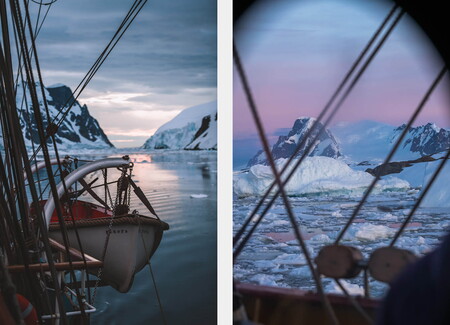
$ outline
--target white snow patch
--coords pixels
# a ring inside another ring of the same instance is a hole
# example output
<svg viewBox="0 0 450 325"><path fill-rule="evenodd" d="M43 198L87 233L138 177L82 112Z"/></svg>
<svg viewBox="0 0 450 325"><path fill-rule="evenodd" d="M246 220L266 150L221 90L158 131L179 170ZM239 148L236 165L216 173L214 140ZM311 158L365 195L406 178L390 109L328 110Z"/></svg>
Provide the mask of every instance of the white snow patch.
<svg viewBox="0 0 450 325"><path fill-rule="evenodd" d="M304 256L299 254L300 253L294 254L290 254L284 253L279 256L275 259L272 261L277 264L296 265L304 265L306 264L306 260Z"/></svg>
<svg viewBox="0 0 450 325"><path fill-rule="evenodd" d="M193 198L199 199L203 198L207 198L209 196L205 194L191 194L190 197Z"/></svg>
<svg viewBox="0 0 450 325"><path fill-rule="evenodd" d="M379 239L386 238L392 235L395 231L395 230L383 225L376 225L368 223L362 223L360 224L353 224L352 226L355 238L359 240L366 241L371 241Z"/></svg>
<svg viewBox="0 0 450 325"><path fill-rule="evenodd" d="M317 243L321 243L326 244L331 242L331 241L330 237L325 234L319 234L314 236L309 240L312 242Z"/></svg>
<svg viewBox="0 0 450 325"><path fill-rule="evenodd" d="M269 275L261 274L257 274L250 278L251 281L256 282L260 285L269 286L279 286L276 281L278 281L282 279L283 278L282 275Z"/></svg>
<svg viewBox="0 0 450 325"><path fill-rule="evenodd" d="M344 280L340 280L341 283L348 293L352 295L364 295L364 289L363 287L356 284L353 284L348 282ZM326 285L325 290L327 292L339 294L344 294L344 293L338 285L338 284L334 282L331 282Z"/></svg>

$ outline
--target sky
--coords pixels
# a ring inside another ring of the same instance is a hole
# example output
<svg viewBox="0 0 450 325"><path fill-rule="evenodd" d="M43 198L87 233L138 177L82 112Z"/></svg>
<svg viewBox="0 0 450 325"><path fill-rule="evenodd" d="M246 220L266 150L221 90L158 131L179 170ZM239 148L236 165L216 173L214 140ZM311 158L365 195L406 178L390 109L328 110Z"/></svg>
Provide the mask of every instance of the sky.
<svg viewBox="0 0 450 325"><path fill-rule="evenodd" d="M317 116L349 69L393 5L391 1L374 0L370 1L344 0L266 0L251 7L235 26L234 39L249 80L267 135L272 142L292 126L296 118L304 116ZM362 120L373 120L395 125L405 123L442 67L443 62L425 35L410 17L404 16L350 95L331 125L340 122L354 122ZM257 149L261 148L240 81L235 70L234 75L234 162L242 163L255 154ZM449 81L447 76L435 91L419 117L416 125L434 121L440 127L450 127L448 110L450 105L448 93Z"/></svg>
<svg viewBox="0 0 450 325"><path fill-rule="evenodd" d="M144 7L80 97L79 102L88 106L91 115L96 118L112 143L117 147L132 147L141 146L156 130L160 126L178 114L182 109L216 100L217 55L216 0L150 0ZM131 0L58 0L51 7L37 40L37 46L44 83L48 86L58 83L64 84L74 89L105 47L133 3ZM30 2L34 18L38 11L38 5Z"/></svg>

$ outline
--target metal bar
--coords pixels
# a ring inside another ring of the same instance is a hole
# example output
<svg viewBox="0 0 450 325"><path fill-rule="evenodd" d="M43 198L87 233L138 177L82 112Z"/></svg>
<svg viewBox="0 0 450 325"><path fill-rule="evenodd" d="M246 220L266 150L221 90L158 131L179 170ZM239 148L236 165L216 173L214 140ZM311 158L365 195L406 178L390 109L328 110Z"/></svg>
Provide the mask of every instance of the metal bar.
<svg viewBox="0 0 450 325"><path fill-rule="evenodd" d="M334 243L334 244L338 244L365 203L381 176L387 165L390 161L401 144L409 129L412 125L427 102L429 98L447 71L447 68L444 66L440 71L436 78L428 89L426 93L417 107L414 112L405 128L391 150L381 166L380 170L375 177L365 192L362 198L344 227L338 235Z"/></svg>
<svg viewBox="0 0 450 325"><path fill-rule="evenodd" d="M41 161L31 166L31 173L33 174L40 170L46 167L46 163L45 161ZM50 160L50 164L52 165L56 165L58 164L58 160L55 158ZM24 180L28 179L27 178L27 174L28 173L24 172ZM60 162L63 163L68 161L64 159Z"/></svg>
<svg viewBox="0 0 450 325"><path fill-rule="evenodd" d="M81 252L74 248L70 248L69 251L72 256L78 259L83 259L83 256L85 257L87 261L97 261L97 259L85 253L83 254ZM65 246L58 242L50 238L49 239L50 245L57 250L61 252L66 252Z"/></svg>
<svg viewBox="0 0 450 325"><path fill-rule="evenodd" d="M103 159L86 164L80 167L69 174L64 180L67 187L71 186L80 179L84 177L88 174L101 169L108 168L127 166L129 162L129 156L125 156L121 158L109 158ZM55 208L55 202L53 197L50 197L44 207L44 214L48 229L50 223L51 217ZM64 193L64 185L62 182L57 185L57 192L59 199Z"/></svg>
<svg viewBox="0 0 450 325"><path fill-rule="evenodd" d="M96 268L103 267L103 262L98 260L93 261L87 261L86 264L82 261L73 261L72 263L66 262L58 262L54 264L56 270L61 271L75 269ZM30 272L34 272L49 271L51 266L47 263L42 263L40 264L28 264L28 268ZM25 265L11 265L6 267L10 273L19 273L25 271Z"/></svg>
<svg viewBox="0 0 450 325"><path fill-rule="evenodd" d="M236 46L233 44L233 53L235 64L239 74L244 90L248 104L254 120L257 127L258 133L275 179L282 197L285 208L298 242L304 255L313 276L317 290L322 298L322 302L326 310L332 324L340 324L324 292L320 278L315 269L306 245L295 219L295 217L281 179L276 167L274 160L271 154L269 146L262 123L260 119L252 93L242 64Z"/></svg>

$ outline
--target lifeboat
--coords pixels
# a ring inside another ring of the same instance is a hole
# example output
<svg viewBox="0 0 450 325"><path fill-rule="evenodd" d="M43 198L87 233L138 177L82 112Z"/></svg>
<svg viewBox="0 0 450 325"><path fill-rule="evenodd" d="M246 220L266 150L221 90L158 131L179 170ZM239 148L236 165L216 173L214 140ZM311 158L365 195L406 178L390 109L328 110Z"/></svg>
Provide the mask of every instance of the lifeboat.
<svg viewBox="0 0 450 325"><path fill-rule="evenodd" d="M65 227L68 239L68 245L104 263L102 269L89 269L90 273L96 276L101 275L101 282L114 288L123 293L129 291L133 282L135 274L144 268L160 244L164 231L169 229L169 225L158 217L143 193L131 180L131 178L127 178L127 190L131 191L130 184L134 191L151 213L152 217L145 216L135 212L129 213L129 207L123 204L116 205L114 211L105 204L103 206L77 199L67 199L65 188L69 188L77 182L83 182L83 177L98 170L108 168L128 168L130 164L128 156L120 158L109 158L87 163L65 176L64 180L65 184L60 183L57 187L58 197L64 201L62 215L62 222L59 221L55 208L55 202L52 196L40 202L41 207L43 207L50 238L60 243L64 243L63 235Z"/></svg>
<svg viewBox="0 0 450 325"><path fill-rule="evenodd" d="M149 261L161 242L163 231L169 229L168 224L156 218L147 217L139 214L125 214L113 217L113 212L95 204L83 201L75 201L71 207L75 222L71 221L70 213L65 216L65 224L68 234L69 246L81 251L95 258L103 261L101 280L123 293L128 291L133 283L134 275L142 269ZM63 237L56 213L51 218L49 229L49 236L62 244ZM104 259L103 258L106 240L108 241ZM81 247L76 237L76 231L79 235ZM108 231L110 234L108 240Z"/></svg>

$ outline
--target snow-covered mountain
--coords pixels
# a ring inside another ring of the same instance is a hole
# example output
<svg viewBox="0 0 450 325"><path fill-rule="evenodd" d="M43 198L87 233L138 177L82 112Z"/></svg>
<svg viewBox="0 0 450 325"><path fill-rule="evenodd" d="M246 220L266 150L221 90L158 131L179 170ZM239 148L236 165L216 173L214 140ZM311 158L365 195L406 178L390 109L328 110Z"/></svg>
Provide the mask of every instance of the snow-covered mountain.
<svg viewBox="0 0 450 325"><path fill-rule="evenodd" d="M309 131L312 127L316 119L309 117L301 117L296 120L292 128L289 132L287 136L280 136L277 142L272 148L271 154L275 160L281 158L288 158L292 156L298 144ZM341 156L339 146L329 129L325 129L325 131L321 133L315 144L310 151L309 156L322 156L334 158ZM268 164L265 154L261 149L248 163L248 166L252 166L258 164ZM323 124L319 122L306 141L303 148L308 147L319 132L323 128ZM301 149L296 157L303 155L305 149Z"/></svg>
<svg viewBox="0 0 450 325"><path fill-rule="evenodd" d="M354 123L341 123L331 128L331 130L337 141L342 154L347 162L352 163L356 163L365 161L378 163L384 160L406 126L395 127L391 125L373 121L362 121ZM438 127L433 123L410 128L395 155L392 161L397 161L417 159L423 156L432 155L443 151L450 147L450 132L442 128Z"/></svg>
<svg viewBox="0 0 450 325"><path fill-rule="evenodd" d="M436 126L434 123L428 123L425 125L409 128L404 141L401 146L401 150L420 154L420 156L430 155L447 150L450 146L450 131L444 129ZM395 142L406 127L404 123L403 125L395 129L390 143L395 143Z"/></svg>
<svg viewBox="0 0 450 325"><path fill-rule="evenodd" d="M212 102L192 107L185 109L170 121L161 126L142 146L143 149L173 149L200 150L217 149L217 101Z"/></svg>
<svg viewBox="0 0 450 325"><path fill-rule="evenodd" d="M56 141L59 149L90 149L109 148L114 147L105 134L96 119L91 116L86 105L81 106L77 100L69 113L60 126L55 136ZM35 145L40 143L31 103L32 102L23 100L24 84L19 84L17 89L16 104L20 118L20 121L27 147L32 147L32 141ZM69 87L62 84L58 84L44 88L49 110L50 122L61 112L64 112L73 99L73 94ZM41 85L36 83L37 92L44 125L46 129L49 123L45 109L41 92ZM60 119L62 114L59 114Z"/></svg>

